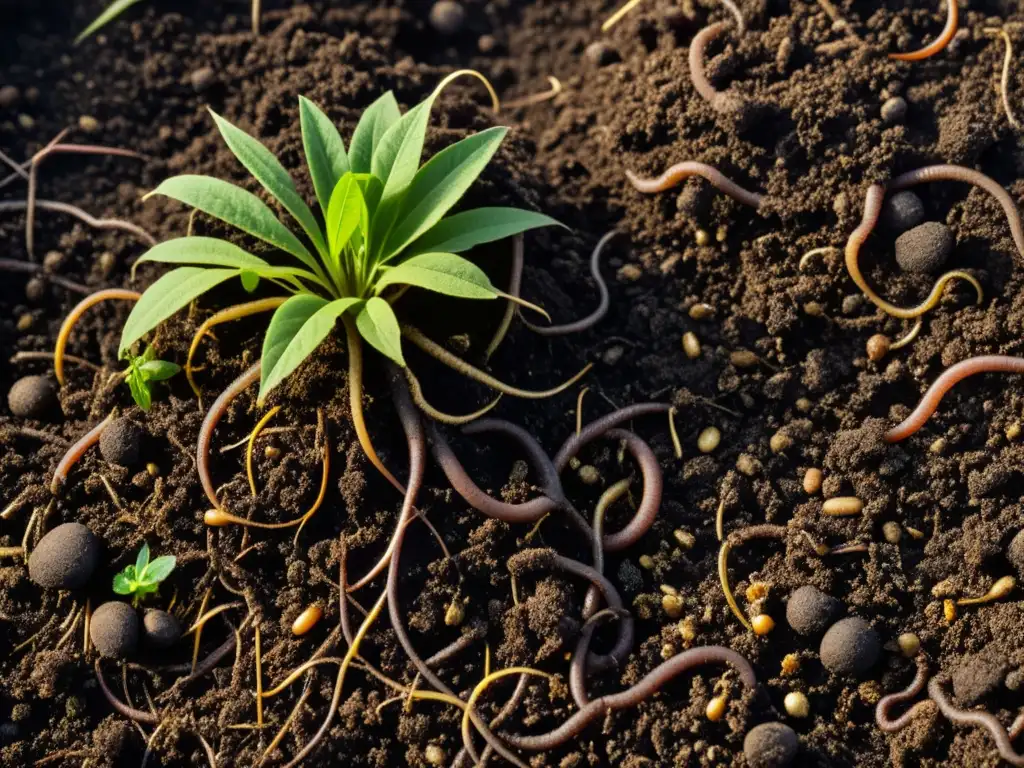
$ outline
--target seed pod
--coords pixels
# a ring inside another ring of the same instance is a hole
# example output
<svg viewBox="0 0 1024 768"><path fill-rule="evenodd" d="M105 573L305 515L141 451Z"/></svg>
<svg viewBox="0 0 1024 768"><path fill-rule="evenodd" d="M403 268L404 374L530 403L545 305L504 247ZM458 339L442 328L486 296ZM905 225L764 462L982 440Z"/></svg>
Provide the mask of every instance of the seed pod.
<svg viewBox="0 0 1024 768"><path fill-rule="evenodd" d="M914 633L902 633L897 639L897 644L901 652L905 657L910 658L916 656L921 646L920 638Z"/></svg>
<svg viewBox="0 0 1024 768"><path fill-rule="evenodd" d="M457 598L451 602L446 611L445 616L445 624L448 626L457 626L461 624L465 617L465 611L463 602Z"/></svg>
<svg viewBox="0 0 1024 768"><path fill-rule="evenodd" d="M806 493L810 495L816 494L821 488L823 478L823 474L821 470L816 468L809 468L804 475L803 483L803 487Z"/></svg>
<svg viewBox="0 0 1024 768"><path fill-rule="evenodd" d="M726 695L722 694L711 699L708 703L706 709L706 715L708 719L713 722L717 722L723 718L727 710L728 699Z"/></svg>
<svg viewBox="0 0 1024 768"><path fill-rule="evenodd" d="M703 247L707 246L711 240L710 234L705 229L698 229L695 233L695 241L698 246Z"/></svg>
<svg viewBox="0 0 1024 768"><path fill-rule="evenodd" d="M703 453L709 453L715 450L720 443L721 437L721 433L719 429L715 427L708 427L702 431L698 437L697 443L699 450Z"/></svg>
<svg viewBox="0 0 1024 768"><path fill-rule="evenodd" d="M888 543L893 544L899 543L902 533L899 524L893 521L889 521L884 523L882 528L883 536Z"/></svg>
<svg viewBox="0 0 1024 768"><path fill-rule="evenodd" d="M891 341L885 334L875 334L868 339L866 346L867 357L873 362L877 362L884 358L889 352L891 345Z"/></svg>
<svg viewBox="0 0 1024 768"><path fill-rule="evenodd" d="M673 533L673 536L679 546L685 550L689 550L693 548L696 542L694 534L677 528Z"/></svg>
<svg viewBox="0 0 1024 768"><path fill-rule="evenodd" d="M311 630L318 622L322 616L322 610L319 605L314 603L301 612L296 618L292 625L292 633L296 636L302 636Z"/></svg>
<svg viewBox="0 0 1024 768"><path fill-rule="evenodd" d="M705 303L697 303L690 307L688 311L689 317L694 320L702 320L707 319L713 316L714 312L713 308L709 305Z"/></svg>
<svg viewBox="0 0 1024 768"><path fill-rule="evenodd" d="M231 521L228 515L220 509L212 509L205 512L204 517L204 523L209 526L216 527L220 527L230 525Z"/></svg>
<svg viewBox="0 0 1024 768"><path fill-rule="evenodd" d="M580 467L578 473L579 479L586 485L594 485L601 481L600 473L595 466L587 464Z"/></svg>
<svg viewBox="0 0 1024 768"><path fill-rule="evenodd" d="M748 368L756 366L759 361L757 355L750 351L746 350L738 350L730 353L730 363L738 368Z"/></svg>
<svg viewBox="0 0 1024 768"><path fill-rule="evenodd" d="M769 446L772 452L776 454L783 452L792 446L793 441L791 437L783 431L779 430L770 437Z"/></svg>
<svg viewBox="0 0 1024 768"><path fill-rule="evenodd" d="M763 636L768 634L775 628L775 621L767 614L759 614L751 619L751 625L756 635Z"/></svg>
<svg viewBox="0 0 1024 768"><path fill-rule="evenodd" d="M956 610L956 605L954 601L950 599L945 599L943 602L943 611L944 617L947 623L952 623L956 618L957 613Z"/></svg>
<svg viewBox="0 0 1024 768"><path fill-rule="evenodd" d="M264 454L267 459L275 460L280 457L281 453L280 448L272 445L268 445L264 450Z"/></svg>
<svg viewBox="0 0 1024 768"><path fill-rule="evenodd" d="M699 357L701 353L701 345L697 336L692 332L686 332L682 338L682 346L686 356L690 359L695 359Z"/></svg>
<svg viewBox="0 0 1024 768"><path fill-rule="evenodd" d="M986 603L1003 597L1013 590L1016 585L1016 579L1012 576L1004 576L997 580L991 587L986 594L980 597L972 598L965 598L957 601L957 605L962 606Z"/></svg>
<svg viewBox="0 0 1024 768"><path fill-rule="evenodd" d="M650 556L645 554L639 557L639 565L643 568L647 570L653 569L655 565L653 560Z"/></svg>
<svg viewBox="0 0 1024 768"><path fill-rule="evenodd" d="M794 691L787 694L784 699L784 707L787 713L794 717L803 718L808 716L810 712L810 705L806 695L801 692Z"/></svg>
<svg viewBox="0 0 1024 768"><path fill-rule="evenodd" d="M833 516L850 516L858 514L863 510L864 504L858 497L835 497L824 502L822 509L822 514Z"/></svg>

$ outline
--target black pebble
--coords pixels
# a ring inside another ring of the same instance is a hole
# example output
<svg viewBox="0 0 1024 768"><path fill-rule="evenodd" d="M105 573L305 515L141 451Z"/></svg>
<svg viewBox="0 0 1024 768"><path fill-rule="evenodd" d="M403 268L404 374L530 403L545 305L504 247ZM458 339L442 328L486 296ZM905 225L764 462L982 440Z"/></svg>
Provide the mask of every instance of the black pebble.
<svg viewBox="0 0 1024 768"><path fill-rule="evenodd" d="M57 409L57 388L54 382L46 376L38 375L24 377L15 382L9 391L8 398L8 403L11 413L20 418L43 419Z"/></svg>
<svg viewBox="0 0 1024 768"><path fill-rule="evenodd" d="M923 222L926 214L924 205L919 196L911 191L906 190L897 193L886 199L883 205L882 216L882 224L890 230L899 234L903 233L917 226Z"/></svg>
<svg viewBox="0 0 1024 768"><path fill-rule="evenodd" d="M165 649L170 647L178 641L182 634L182 626L176 617L165 611L157 609L150 609L145 612L143 619L143 636L147 645L155 649Z"/></svg>
<svg viewBox="0 0 1024 768"><path fill-rule="evenodd" d="M28 563L29 577L38 585L45 588L76 589L85 585L91 577L98 563L100 552L100 540L90 529L80 523L70 522L58 526L46 534L31 552Z"/></svg>
<svg viewBox="0 0 1024 768"><path fill-rule="evenodd" d="M465 19L465 11L460 3L450 0L438 0L432 7L429 14L429 20L432 27L438 32L444 35L455 35L462 29Z"/></svg>
<svg viewBox="0 0 1024 768"><path fill-rule="evenodd" d="M143 432L137 425L125 418L120 418L113 421L102 433L99 444L101 454L105 461L127 467L133 466L139 462Z"/></svg>
<svg viewBox="0 0 1024 768"><path fill-rule="evenodd" d="M1007 553L1007 558L1017 571L1020 576L1024 579L1024 528L1014 536L1008 546Z"/></svg>
<svg viewBox="0 0 1024 768"><path fill-rule="evenodd" d="M937 222L925 222L904 233L897 238L895 244L895 259L902 270L914 273L933 273L942 268L953 250L955 241L952 231L944 224Z"/></svg>
<svg viewBox="0 0 1024 768"><path fill-rule="evenodd" d="M757 725L747 733L744 739L744 754L750 768L784 768L792 763L799 750L799 738L793 729L781 722L770 722Z"/></svg>
<svg viewBox="0 0 1024 768"><path fill-rule="evenodd" d="M858 617L848 617L837 622L825 633L820 646L820 656L822 664L830 671L837 674L852 675L863 674L872 668L879 658L881 647L880 639L876 631L864 620Z"/></svg>
<svg viewBox="0 0 1024 768"><path fill-rule="evenodd" d="M595 41L588 45L584 52L585 57L590 61L598 66L604 66L613 63L619 59L618 53L613 47L602 41Z"/></svg>
<svg viewBox="0 0 1024 768"><path fill-rule="evenodd" d="M786 614L787 622L793 630L803 635L815 635L824 631L843 607L840 601L822 592L817 588L811 585L806 585L797 589L790 595L786 608Z"/></svg>
<svg viewBox="0 0 1024 768"><path fill-rule="evenodd" d="M138 643L140 631L138 614L134 608L125 602L111 601L101 605L93 613L90 629L90 640L103 657L126 659L135 653Z"/></svg>

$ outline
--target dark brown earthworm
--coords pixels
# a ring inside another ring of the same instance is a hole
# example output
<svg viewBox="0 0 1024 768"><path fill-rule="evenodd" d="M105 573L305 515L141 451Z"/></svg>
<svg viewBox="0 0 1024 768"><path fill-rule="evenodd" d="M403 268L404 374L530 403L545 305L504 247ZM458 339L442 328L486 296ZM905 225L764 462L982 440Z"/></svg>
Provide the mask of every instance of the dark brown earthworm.
<svg viewBox="0 0 1024 768"><path fill-rule="evenodd" d="M61 490L71 469L74 465L90 447L98 442L104 430L113 419L115 411L112 411L106 418L90 430L71 446L58 464L51 481L50 488L52 494L56 496Z"/></svg>
<svg viewBox="0 0 1024 768"><path fill-rule="evenodd" d="M590 644L594 633L602 622L615 618L625 618L628 612L609 609L603 609L587 619L581 630L573 656L570 669L569 686L575 702L581 710L591 701L586 691L587 661Z"/></svg>
<svg viewBox="0 0 1024 768"><path fill-rule="evenodd" d="M599 240L592 253L590 263L591 274L597 286L599 294L599 303L597 308L588 315L573 322L551 326L539 326L528 321L523 318L524 325L537 334L545 336L559 336L582 332L589 329L599 322L607 314L610 303L610 295L607 285L600 272L600 256L605 246L615 235L620 234L616 229L607 233Z"/></svg>
<svg viewBox="0 0 1024 768"><path fill-rule="evenodd" d="M884 435L885 442L892 443L902 441L919 430L935 411L946 393L956 384L966 377L980 373L994 372L1013 373L1024 373L1024 358L999 355L983 355L970 358L953 365L944 371L929 388L917 406L907 418Z"/></svg>
<svg viewBox="0 0 1024 768"><path fill-rule="evenodd" d="M673 407L667 404L650 402L631 405L620 409L604 416L583 427L579 432L572 435L563 443L553 461L556 469L559 473L563 472L572 458L585 446L611 429L623 423L642 416L660 413L669 413Z"/></svg>
<svg viewBox="0 0 1024 768"><path fill-rule="evenodd" d="M647 443L633 433L622 429L612 429L604 434L610 439L623 441L633 458L640 467L644 484L643 496L635 514L626 526L616 533L604 535L602 539L605 551L613 552L622 550L637 542L652 526L659 510L663 491L663 478L660 466L656 457Z"/></svg>
<svg viewBox="0 0 1024 768"><path fill-rule="evenodd" d="M765 199L763 195L744 189L713 167L704 163L695 161L684 161L675 164L663 172L660 176L650 179L642 178L628 170L625 172L628 180L635 189L646 194L653 194L670 189L691 176L700 176L721 192L744 204L759 208Z"/></svg>
<svg viewBox="0 0 1024 768"><path fill-rule="evenodd" d="M557 728L547 733L531 736L503 734L503 738L514 747L530 751L542 751L556 748L579 734L588 725L609 712L635 707L646 700L665 684L680 674L708 663L727 663L737 670L741 682L747 689L754 690L758 686L755 673L748 661L741 654L722 646L703 646L685 651L662 663L632 687L621 692L593 700Z"/></svg>
<svg viewBox="0 0 1024 768"><path fill-rule="evenodd" d="M122 702L110 689L102 672L101 661L97 657L94 666L97 681L102 692L112 707L120 714L129 719L144 725L158 725L161 719L159 715L131 707Z"/></svg>
<svg viewBox="0 0 1024 768"><path fill-rule="evenodd" d="M429 667L434 668L440 667L486 636L486 625L482 623L476 623L471 626L458 638L447 646L426 659L424 663Z"/></svg>
<svg viewBox="0 0 1024 768"><path fill-rule="evenodd" d="M51 274L43 269L43 265L31 262L26 262L13 259L0 258L0 270L30 274L48 281L69 291L83 295L89 295L93 291L86 286L56 275Z"/></svg>
<svg viewBox="0 0 1024 768"><path fill-rule="evenodd" d="M1014 766L1024 766L1024 756L1016 753L1006 730L995 716L986 711L968 711L960 709L952 704L942 687L948 678L942 674L931 679L928 684L928 694L938 706L943 715L953 723L958 725L981 726L988 730L995 742L997 750L1001 758Z"/></svg>
<svg viewBox="0 0 1024 768"><path fill-rule="evenodd" d="M745 101L733 93L726 91L720 91L714 88L708 79L704 71L705 49L709 43L721 36L729 27L728 22L715 22L700 30L693 38L690 45L688 58L691 80L695 89L701 97L705 99L714 110L723 113L736 113L743 109Z"/></svg>
<svg viewBox="0 0 1024 768"><path fill-rule="evenodd" d="M623 602L617 590L609 580L590 566L560 555L550 549L528 549L515 553L507 562L508 569L516 577L526 572L540 570L560 570L582 578L598 586L608 607L614 610L624 610ZM587 664L589 671L602 671L616 668L621 666L632 650L634 638L634 624L632 615L627 615L620 621L618 636L612 650L607 654L589 654Z"/></svg>
<svg viewBox="0 0 1024 768"><path fill-rule="evenodd" d="M217 499L209 468L209 452L213 431L233 400L247 388L260 379L261 371L261 362L257 361L226 388L213 403L205 416L201 426L197 443L196 463L202 486L209 500L217 510L222 508Z"/></svg>
<svg viewBox="0 0 1024 768"><path fill-rule="evenodd" d="M1006 215L1013 239L1020 255L1024 258L1024 229L1019 212L1009 193L993 179L975 169L949 164L928 166L905 173L899 176L888 185L889 190L902 190L921 183L937 181L955 181L967 183L976 186L992 195L1001 206Z"/></svg>
<svg viewBox="0 0 1024 768"><path fill-rule="evenodd" d="M895 719L890 718L889 713L892 708L909 701L918 695L924 688L928 679L928 664L923 653L919 653L917 657L917 673L911 682L905 689L886 695L878 701L875 712L876 724L883 732L894 733L901 730L910 724L924 702L918 702L901 716Z"/></svg>

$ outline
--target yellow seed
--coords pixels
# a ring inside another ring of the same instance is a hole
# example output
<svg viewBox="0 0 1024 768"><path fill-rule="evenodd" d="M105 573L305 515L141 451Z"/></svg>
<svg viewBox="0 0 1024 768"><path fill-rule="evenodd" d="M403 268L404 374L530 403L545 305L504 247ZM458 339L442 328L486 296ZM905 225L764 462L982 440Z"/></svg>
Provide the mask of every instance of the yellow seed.
<svg viewBox="0 0 1024 768"><path fill-rule="evenodd" d="M300 613L293 622L292 627L292 633L296 636L300 636L305 634L311 630L318 622L322 616L322 610L318 604L312 604Z"/></svg>
<svg viewBox="0 0 1024 768"><path fill-rule="evenodd" d="M713 308L709 305L705 303L697 303L689 308L688 313L690 318L696 320L702 320L707 319L713 316L714 312Z"/></svg>
<svg viewBox="0 0 1024 768"><path fill-rule="evenodd" d="M781 674L784 676L792 675L799 671L801 665L799 656L795 653L790 653L784 657L781 663Z"/></svg>
<svg viewBox="0 0 1024 768"><path fill-rule="evenodd" d="M440 766L445 764L446 760L446 755L444 750L439 746L435 744L429 744L424 751L424 756L428 764L435 766Z"/></svg>
<svg viewBox="0 0 1024 768"><path fill-rule="evenodd" d="M973 598L965 598L957 601L957 605L962 606L973 605L985 603L1004 597L1012 591L1016 585L1016 579L1012 576L1004 576L997 580L984 596Z"/></svg>
<svg viewBox="0 0 1024 768"><path fill-rule="evenodd" d="M1022 434L1022 428L1020 422L1014 422L1006 428L1005 433L1008 440L1016 440Z"/></svg>
<svg viewBox="0 0 1024 768"><path fill-rule="evenodd" d="M639 565L646 570L650 570L654 568L655 564L652 557L646 554L639 557Z"/></svg>
<svg viewBox="0 0 1024 768"><path fill-rule="evenodd" d="M95 117L88 115L83 115L79 117L78 122L79 127L86 133L93 133L99 130L100 126L99 122Z"/></svg>
<svg viewBox="0 0 1024 768"><path fill-rule="evenodd" d="M695 241L698 246L702 247L707 246L710 242L710 235L706 230L702 229L698 229L695 233Z"/></svg>
<svg viewBox="0 0 1024 768"><path fill-rule="evenodd" d="M897 638L897 643L901 652L905 657L910 658L916 656L921 647L921 642L918 636L914 633L903 633Z"/></svg>
<svg viewBox="0 0 1024 768"><path fill-rule="evenodd" d="M808 716L810 712L809 700L807 699L806 695L801 692L794 691L787 694L784 699L784 707L787 713L794 717L803 718Z"/></svg>
<svg viewBox="0 0 1024 768"><path fill-rule="evenodd" d="M220 527L228 525L232 522L231 521L227 514L221 510L216 509L212 509L205 512L204 517L204 521L206 525L214 527Z"/></svg>
<svg viewBox="0 0 1024 768"><path fill-rule="evenodd" d="M667 660L671 658L675 655L675 650L674 646L670 643L666 643L662 645L661 652L661 656L663 660Z"/></svg>
<svg viewBox="0 0 1024 768"><path fill-rule="evenodd" d="M875 334L868 339L866 346L866 352L870 361L877 362L883 359L890 350L891 342L889 338L883 334Z"/></svg>
<svg viewBox="0 0 1024 768"><path fill-rule="evenodd" d="M692 617L687 617L678 623L678 631L683 641L687 643L691 643L695 640L697 633L695 623Z"/></svg>
<svg viewBox="0 0 1024 768"><path fill-rule="evenodd" d="M595 466L587 464L580 467L578 471L579 479L586 485L594 485L600 482L601 477L599 472Z"/></svg>
<svg viewBox="0 0 1024 768"><path fill-rule="evenodd" d="M699 339L693 332L686 332L682 338L682 346L686 356L690 359L695 359L699 357L701 353L701 345Z"/></svg>
<svg viewBox="0 0 1024 768"><path fill-rule="evenodd" d="M706 715L708 719L713 722L717 722L723 718L726 712L728 700L727 696L724 694L713 698L708 703L706 709Z"/></svg>
<svg viewBox="0 0 1024 768"><path fill-rule="evenodd" d="M817 493L821 487L823 478L823 474L821 470L816 468L810 468L805 473L803 481L803 487L806 493L812 495Z"/></svg>
<svg viewBox="0 0 1024 768"><path fill-rule="evenodd" d="M792 446L793 441L791 437L783 431L779 430L771 436L769 445L772 452L777 454L783 452Z"/></svg>
<svg viewBox="0 0 1024 768"><path fill-rule="evenodd" d="M947 442L945 438L940 437L933 441L929 448L930 452L936 454L940 454L944 452L947 446Z"/></svg>
<svg viewBox="0 0 1024 768"><path fill-rule="evenodd" d="M716 240L719 242L723 242L727 239L728 229L727 225L719 225L716 231Z"/></svg>
<svg viewBox="0 0 1024 768"><path fill-rule="evenodd" d="M267 446L264 450L264 454L267 459L275 460L280 457L281 453L280 447L272 446Z"/></svg>
<svg viewBox="0 0 1024 768"><path fill-rule="evenodd" d="M721 433L719 429L715 427L708 427L702 431L698 437L697 445L700 451L704 453L709 453L715 450L719 445L721 438Z"/></svg>
<svg viewBox="0 0 1024 768"><path fill-rule="evenodd" d="M746 590L746 598L748 602L752 603L762 599L768 595L768 585L763 582L752 582Z"/></svg>
<svg viewBox="0 0 1024 768"><path fill-rule="evenodd" d="M682 549L687 550L692 549L696 542L695 535L689 532L678 529L673 532L673 535L677 543Z"/></svg>
<svg viewBox="0 0 1024 768"><path fill-rule="evenodd" d="M804 304L803 309L806 314L813 317L821 317L824 313L824 307L818 302L812 301Z"/></svg>
<svg viewBox="0 0 1024 768"><path fill-rule="evenodd" d="M666 584L659 585L659 588L664 595L678 596L679 592L676 588Z"/></svg>
<svg viewBox="0 0 1024 768"><path fill-rule="evenodd" d="M25 332L32 328L34 320L33 316L29 313L25 313L20 315L17 321L17 330L21 332Z"/></svg>
<svg viewBox="0 0 1024 768"><path fill-rule="evenodd" d="M906 526L905 529L912 538L919 540L925 538L925 533L919 529L908 526Z"/></svg>
<svg viewBox="0 0 1024 768"><path fill-rule="evenodd" d="M759 614L751 619L751 625L756 635L763 636L768 634L775 628L775 621L767 614Z"/></svg>
<svg viewBox="0 0 1024 768"><path fill-rule="evenodd" d="M858 497L835 497L824 502L822 509L822 514L833 516L849 516L858 514L863 510L864 504Z"/></svg>
<svg viewBox="0 0 1024 768"><path fill-rule="evenodd" d="M682 599L677 595L673 595L665 594L662 599L662 607L664 611L670 618L675 619L680 617L684 608Z"/></svg>
<svg viewBox="0 0 1024 768"><path fill-rule="evenodd" d="M902 532L899 524L893 521L889 521L884 523L882 528L883 536L888 543L892 544L896 544L900 541Z"/></svg>
<svg viewBox="0 0 1024 768"><path fill-rule="evenodd" d="M760 470L760 463L753 457L745 453L739 455L737 459L736 466L737 470L743 474L752 477Z"/></svg>
<svg viewBox="0 0 1024 768"><path fill-rule="evenodd" d="M151 462L146 464L146 470L149 475L154 478L159 476L160 472L159 467L154 463Z"/></svg>
<svg viewBox="0 0 1024 768"><path fill-rule="evenodd" d="M754 353L747 350L738 350L730 353L730 363L736 367L741 368L748 368L758 365L759 359Z"/></svg>
<svg viewBox="0 0 1024 768"><path fill-rule="evenodd" d="M809 412L813 407L813 403L808 398L802 397L795 402L795 406L800 412L805 413Z"/></svg>
<svg viewBox="0 0 1024 768"><path fill-rule="evenodd" d="M952 623L956 618L956 605L953 600L949 599L943 600L943 609L944 617L947 623Z"/></svg>
<svg viewBox="0 0 1024 768"><path fill-rule="evenodd" d="M445 617L445 624L448 626L457 626L461 624L465 617L465 610L462 600L456 598L451 602L446 610Z"/></svg>

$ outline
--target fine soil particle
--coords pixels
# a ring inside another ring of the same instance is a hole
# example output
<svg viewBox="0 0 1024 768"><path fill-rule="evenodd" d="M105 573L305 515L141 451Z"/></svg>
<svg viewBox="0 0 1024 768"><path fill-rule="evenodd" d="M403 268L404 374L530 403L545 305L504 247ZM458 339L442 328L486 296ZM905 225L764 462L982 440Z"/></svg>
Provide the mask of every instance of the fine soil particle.
<svg viewBox="0 0 1024 768"><path fill-rule="evenodd" d="M227 238L261 256L271 250L166 198L142 196L171 174L211 174L263 195L216 133L207 106L260 139L289 169L304 200L315 200L303 163L297 96L320 104L348 139L363 108L391 88L404 109L420 101L456 66L486 72L507 102L542 92L557 75L563 90L551 99L492 113L474 81L457 81L433 110L426 154L499 122L511 132L469 195L471 205L512 205L548 213L568 226L527 235L523 294L562 324L591 312L599 299L588 269L591 249L612 226L620 230L600 265L612 296L607 317L583 334L545 339L516 323L488 369L519 387L547 388L593 361L582 406L584 424L616 406L653 400L675 404L683 458L677 460L664 419L640 418L631 426L650 442L664 474L665 494L654 527L635 545L607 555L604 568L636 618L634 651L621 669L586 681L592 698L633 685L670 655L702 643L730 646L753 664L764 695L741 694L733 672L710 666L681 676L636 708L614 713L558 748L531 757L538 766L748 765L743 739L758 722L786 721L799 736L800 766L997 765L988 733L951 725L927 704L899 734L884 735L873 722L879 696L908 686L915 664L884 644L913 631L935 671L986 681L977 701L1009 724L1020 698L997 680L1024 667L1019 631L1024 609L1016 595L944 615L943 600L980 595L1024 559L1005 548L1024 524L1020 495L1024 393L1011 377L988 376L958 385L919 434L896 446L882 440L945 367L979 353L1019 354L1024 321L1024 272L1002 209L990 195L964 184L932 183L915 188L928 220L945 224L956 238L946 268L970 270L985 289L981 303L965 282L950 283L913 344L869 360L864 343L877 332L898 340L911 326L878 312L849 279L839 252L859 220L866 186L931 163L955 163L983 170L1019 200L1024 193L1024 151L996 90L1005 45L983 29L1006 25L1018 51L1024 11L1005 0L981 0L960 11L961 32L941 55L909 64L885 55L915 49L941 31L945 9L911 4L740 2L747 32L730 31L708 48L705 68L716 87L773 109L748 126L716 112L692 89L687 60L693 34L730 14L715 3L647 0L602 36L607 0L465 0L457 33L441 37L431 22L432 2L264 3L261 37L253 39L243 4L147 1L77 48L69 42L107 3L1 0L0 148L20 162L70 125L67 141L128 148L144 157L50 156L39 167L39 196L80 206L95 217L128 219L162 241L192 233ZM144 708L148 690L167 724L151 741L153 759L172 766L203 765L202 735L227 765L255 765L272 735L239 727L255 722L256 626L260 629L262 686L276 685L325 644L340 656L338 571L344 534L350 580L370 569L384 551L402 501L365 460L350 423L344 342L337 333L267 403L283 407L254 453L255 499L246 480L242 442L262 413L248 391L226 411L210 453L217 494L232 514L272 523L301 517L319 495L322 447L330 446L326 501L300 532L206 528L193 457L204 411L181 376L156 389L149 413L134 408L116 354L129 303L109 300L89 310L72 332L67 351L102 369L69 361L58 405L46 422L0 414L1 547L36 546L42 533L74 520L102 538L105 553L87 590L70 596L33 585L20 559L0 560L0 765L29 765L48 756L94 767L138 765L147 746L134 727L108 705L83 654L83 608L111 600L110 582L147 540L179 563L148 606L171 610L183 625L224 604L199 637L201 659L231 642L217 669L186 685L173 682L191 668L191 641L143 657L113 687ZM463 503L432 465L419 501L451 556L415 521L401 558L400 615L423 658L472 630L491 649L491 668L533 663L560 677L532 683L506 730L540 734L577 711L565 682L587 584L562 573L525 573L513 583L506 564L518 550L542 547L590 563L590 545L556 514L532 528L486 519ZM461 747L458 711L441 704L395 700L389 687L355 666L347 672L336 718L309 765L422 766L439 750L451 760ZM37 210L30 257L22 212L2 212L3 255L88 286L146 288L162 271L150 263L129 274L146 245L131 234ZM810 584L870 621L884 649L859 679L825 671L816 637L798 635L781 621L786 594ZM51 350L75 294L6 271L0 286L2 356ZM478 365L505 308L500 302L431 301L410 292L402 316ZM454 449L480 487L512 504L534 498L538 481L510 440L448 432ZM49 495L49 477L69 446L116 408L144 431L146 471L103 461L93 448L73 467L60 499ZM260 356L265 315L218 327L195 355L205 405ZM292 731L273 759L286 760L319 729L333 695L335 667L321 666L263 707L274 733L304 695ZM726 533L762 522L789 526L787 539L752 539L731 552L729 577L742 609L777 617L773 633L755 638L732 616L718 579L715 519L720 503ZM896 231L880 226L860 254L865 278L890 301L910 306L928 295L935 277L901 271L893 258ZM641 195L624 181L625 170L651 177L683 159L705 161L766 200L755 212L696 178L659 195ZM503 398L493 414L524 426L552 452L575 428L577 388L544 402ZM407 456L381 365L370 355L365 386L368 427L385 464L404 478ZM567 497L587 517L607 485L640 474L612 441L596 441L579 455L601 482L563 475ZM183 363L194 331L213 312L248 296L232 280L163 325L150 341L161 359ZM484 405L489 395L410 348L406 356L437 408L464 413ZM410 685L415 675L384 614L364 639L359 653L391 679ZM479 639L437 670L452 689L466 695L485 673L485 644ZM865 505L856 517L828 517L801 486L808 467L822 468L822 497L857 496ZM470 254L498 285L507 285L511 246L502 243ZM52 368L44 358L8 364L0 387ZM312 602L325 614L307 635L293 636L290 624ZM793 689L807 693L811 715L788 719L781 702ZM493 716L510 693L498 684L484 695L483 716ZM606 529L617 531L631 516L628 498L609 509ZM731 702L721 721L706 719L707 701L728 690ZM1024 69L1014 60L1008 84L1011 104L1024 92ZM680 617L663 613L661 585L678 590ZM699 452L696 439L709 426L721 432L713 452ZM898 121L883 119L882 104L899 97L907 107ZM353 595L367 609L382 587L380 580ZM615 641L611 625L594 637L598 653ZM17 177L0 195L23 200L25 185ZM457 600L463 623L448 627L444 614ZM892 543L882 533L891 520L907 532ZM691 359L680 341L689 332L700 344ZM815 546L864 545L821 556Z"/></svg>

